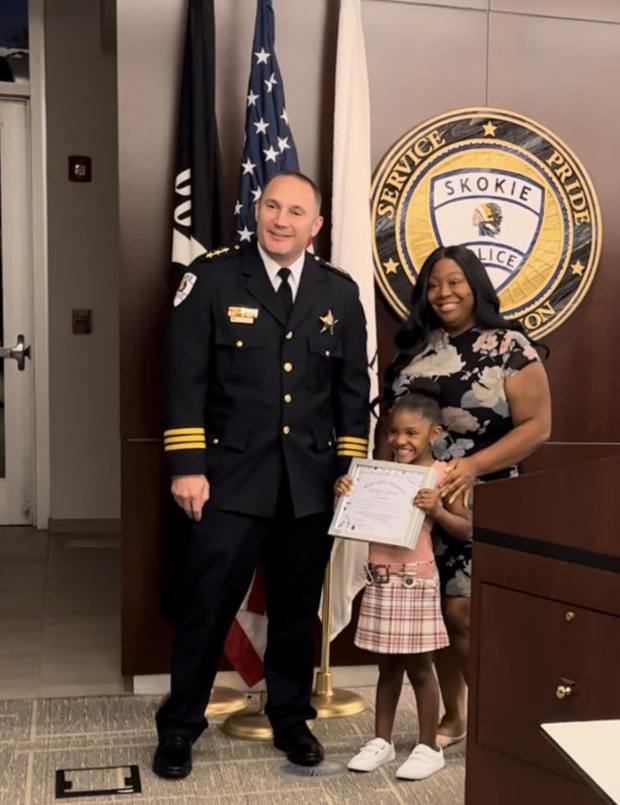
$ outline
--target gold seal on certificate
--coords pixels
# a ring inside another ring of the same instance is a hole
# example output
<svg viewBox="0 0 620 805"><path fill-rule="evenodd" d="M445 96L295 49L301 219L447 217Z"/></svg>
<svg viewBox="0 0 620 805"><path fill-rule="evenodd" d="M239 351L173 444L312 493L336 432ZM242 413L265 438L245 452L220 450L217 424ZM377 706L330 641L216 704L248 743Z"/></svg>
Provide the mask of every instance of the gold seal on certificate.
<svg viewBox="0 0 620 805"><path fill-rule="evenodd" d="M339 499L329 531L332 536L399 546L411 549L415 548L426 514L412 504L419 489L435 487L437 477L432 467L375 460L353 459L349 472L354 481L354 487L351 493Z"/></svg>

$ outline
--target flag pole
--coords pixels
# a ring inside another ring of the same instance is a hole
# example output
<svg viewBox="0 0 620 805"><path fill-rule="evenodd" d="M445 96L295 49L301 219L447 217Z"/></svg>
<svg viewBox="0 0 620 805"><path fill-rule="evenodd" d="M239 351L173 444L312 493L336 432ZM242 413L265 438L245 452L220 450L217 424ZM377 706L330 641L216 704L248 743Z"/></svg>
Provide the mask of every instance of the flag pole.
<svg viewBox="0 0 620 805"><path fill-rule="evenodd" d="M331 601L333 568L332 559L330 558L326 572L323 591L322 616L322 635L321 666L316 676L315 689L312 699L312 705L316 709L318 718L325 718L354 715L363 712L367 706L367 702L359 695L353 691L341 689L334 690L332 684L332 675L330 670Z"/></svg>

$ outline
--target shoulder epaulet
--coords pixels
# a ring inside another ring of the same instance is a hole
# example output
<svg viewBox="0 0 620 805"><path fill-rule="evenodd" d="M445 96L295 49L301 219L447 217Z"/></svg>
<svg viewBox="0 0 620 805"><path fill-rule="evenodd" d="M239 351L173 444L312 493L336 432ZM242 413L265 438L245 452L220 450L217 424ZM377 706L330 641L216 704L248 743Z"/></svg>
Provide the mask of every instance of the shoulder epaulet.
<svg viewBox="0 0 620 805"><path fill-rule="evenodd" d="M233 246L229 247L222 247L205 252L196 259L194 264L197 268L197 264L202 263L209 263L216 260L218 258L226 258L238 254L240 247L237 243Z"/></svg>
<svg viewBox="0 0 620 805"><path fill-rule="evenodd" d="M314 259L322 266L327 269L332 271L341 276L353 282L355 282L352 276L339 267L333 265L323 258L318 255L314 255Z"/></svg>
<svg viewBox="0 0 620 805"><path fill-rule="evenodd" d="M238 251L241 247L237 244L232 247L222 247L205 253L204 258L205 260L209 260L229 253L234 253L234 251Z"/></svg>

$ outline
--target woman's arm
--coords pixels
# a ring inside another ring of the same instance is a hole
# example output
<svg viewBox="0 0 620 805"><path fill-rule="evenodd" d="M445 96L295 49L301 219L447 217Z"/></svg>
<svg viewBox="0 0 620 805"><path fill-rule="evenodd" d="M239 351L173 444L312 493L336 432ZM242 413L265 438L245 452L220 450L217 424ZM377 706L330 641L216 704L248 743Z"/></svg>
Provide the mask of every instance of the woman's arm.
<svg viewBox="0 0 620 805"><path fill-rule="evenodd" d="M393 456L392 451L389 445L388 440L389 414L381 412L375 429L374 438L374 445L373 458L381 460L392 460Z"/></svg>
<svg viewBox="0 0 620 805"><path fill-rule="evenodd" d="M548 439L551 431L551 403L549 386L545 369L541 363L536 362L528 365L508 378L505 385L507 399L510 407L513 429L494 444L475 454L476 464L479 469L479 475L484 475L515 464L526 458Z"/></svg>
<svg viewBox="0 0 620 805"><path fill-rule="evenodd" d="M463 505L462 498L465 496L460 496L452 502L446 501L443 508L439 513L435 520L450 536L463 541L468 541L472 540L473 530L471 511Z"/></svg>
<svg viewBox="0 0 620 805"><path fill-rule="evenodd" d="M508 378L506 382L506 395L510 407L513 429L496 442L471 456L455 459L448 464L447 475L441 487L443 496L451 499L471 486L476 478L511 466L521 461L530 455L549 438L551 427L551 402L548 380L543 364L536 362L528 365Z"/></svg>

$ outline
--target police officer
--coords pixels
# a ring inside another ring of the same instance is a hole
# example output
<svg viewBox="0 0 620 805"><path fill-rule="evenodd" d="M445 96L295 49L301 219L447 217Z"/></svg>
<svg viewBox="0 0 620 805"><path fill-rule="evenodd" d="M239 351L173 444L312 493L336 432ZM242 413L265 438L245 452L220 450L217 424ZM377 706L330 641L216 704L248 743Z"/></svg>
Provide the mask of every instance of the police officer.
<svg viewBox="0 0 620 805"><path fill-rule="evenodd" d="M258 243L210 253L184 277L175 297L166 351L166 429L164 439L174 498L192 520L185 594L175 633L171 673L171 695L156 714L159 742L152 768L163 778L185 777L191 770L191 746L207 725L204 714L228 630L245 595L259 559L263 563L269 636L264 661L268 697L266 712L273 727L274 742L294 764L313 765L324 759L323 748L305 724L317 715L310 703L314 660L313 627L331 544L327 532L332 510L332 485L354 456L366 457L368 430L368 381L365 320L355 282L305 249L322 227L319 191L309 178L299 173L281 173L266 183L256 209Z"/></svg>

